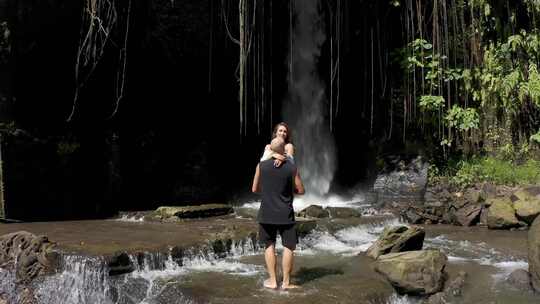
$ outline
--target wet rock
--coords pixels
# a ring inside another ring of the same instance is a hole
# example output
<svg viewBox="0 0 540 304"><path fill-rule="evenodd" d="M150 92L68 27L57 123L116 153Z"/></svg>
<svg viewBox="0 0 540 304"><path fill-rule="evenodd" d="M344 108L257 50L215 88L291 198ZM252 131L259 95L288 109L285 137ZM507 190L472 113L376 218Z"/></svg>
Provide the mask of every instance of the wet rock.
<svg viewBox="0 0 540 304"><path fill-rule="evenodd" d="M156 214L160 215L162 219L165 219L173 217L182 218L197 218L217 216L229 214L233 212L232 206L224 204L204 204L206 205L192 206L185 206L181 207L173 206L164 206L160 207L156 210Z"/></svg>
<svg viewBox="0 0 540 304"><path fill-rule="evenodd" d="M520 290L526 291L530 291L531 289L531 281L530 277L529 272L523 269L518 269L514 271L506 278L506 282L513 286L514 287Z"/></svg>
<svg viewBox="0 0 540 304"><path fill-rule="evenodd" d="M409 208L403 214L402 212L402 216L406 222L413 224L420 224L424 222L424 218L413 209Z"/></svg>
<svg viewBox="0 0 540 304"><path fill-rule="evenodd" d="M419 295L428 295L433 294L441 290L444 282L444 269L446 264L447 258L444 254L437 250L422 250L418 251L412 251L396 253L390 253L379 257L375 262L374 266L376 271L380 273L390 282L397 292L404 294Z"/></svg>
<svg viewBox="0 0 540 304"><path fill-rule="evenodd" d="M298 216L303 217L324 218L330 217L329 216L329 214L327 210L322 208L321 206L315 205L310 205L304 209L299 212L298 211Z"/></svg>
<svg viewBox="0 0 540 304"><path fill-rule="evenodd" d="M377 177L373 187L374 191L377 192L379 203L392 202L405 203L414 202L422 202L426 191L427 183L427 175L429 164L423 160L420 156L412 159L408 159L401 157L391 156L385 160L385 165L382 171Z"/></svg>
<svg viewBox="0 0 540 304"><path fill-rule="evenodd" d="M514 192L510 198L514 203L514 207L516 211L518 218L524 221L529 224L533 222L536 217L540 214L540 195L536 194L537 188L525 188Z"/></svg>
<svg viewBox="0 0 540 304"><path fill-rule="evenodd" d="M426 207L420 206L410 205L403 210L403 208L398 206L395 208L402 209L400 213L404 220L410 223L414 224L418 224L430 222L433 223L437 223L442 220L441 216L436 214L444 213L436 208Z"/></svg>
<svg viewBox="0 0 540 304"><path fill-rule="evenodd" d="M487 198L493 198L497 196L498 194L497 188L495 185L485 182L487 183L483 183L480 188L481 188L482 195L487 201Z"/></svg>
<svg viewBox="0 0 540 304"><path fill-rule="evenodd" d="M23 289L19 297L19 299L18 304L36 304L38 303L37 298L36 298L32 289L28 287L27 287Z"/></svg>
<svg viewBox="0 0 540 304"><path fill-rule="evenodd" d="M464 192L464 196L465 200L469 203L475 204L482 203L484 200L485 202L485 197L481 190L474 188L469 188Z"/></svg>
<svg viewBox="0 0 540 304"><path fill-rule="evenodd" d="M346 218L357 217L361 217L361 213L357 210L352 208L340 207L327 207L326 209L329 214L330 218Z"/></svg>
<svg viewBox="0 0 540 304"><path fill-rule="evenodd" d="M407 251L418 250L422 249L425 235L425 231L422 227L414 226L409 227L405 226L398 226L394 227L386 227L380 238L371 246L367 249L366 255L376 259L385 254Z"/></svg>
<svg viewBox="0 0 540 304"><path fill-rule="evenodd" d="M37 276L41 274L45 274L53 272L58 268L59 262L59 256L57 252L53 251L54 244L50 242L46 236L36 236L33 234L25 231L21 231L4 235L0 237L0 267L5 268L15 268L16 277L17 283L28 283Z"/></svg>
<svg viewBox="0 0 540 304"><path fill-rule="evenodd" d="M312 231L317 227L317 223L315 220L299 217L295 217L296 223L296 228L298 236L302 237L308 234Z"/></svg>
<svg viewBox="0 0 540 304"><path fill-rule="evenodd" d="M533 287L535 291L540 292L540 217L537 217L531 226L528 235L528 250L529 270L531 282Z"/></svg>
<svg viewBox="0 0 540 304"><path fill-rule="evenodd" d="M470 204L458 210L457 209L456 216L457 222L463 226L470 226L477 223L483 207L481 204Z"/></svg>
<svg viewBox="0 0 540 304"><path fill-rule="evenodd" d="M142 303L145 298L146 298L147 292L150 287L150 282L143 278L127 278L125 283L121 284L118 293L118 300L114 303L121 304L135 304Z"/></svg>
<svg viewBox="0 0 540 304"><path fill-rule="evenodd" d="M195 304L204 303L208 303L197 298L191 294L189 290L181 287L181 283L171 280L165 284L160 290L158 295L157 295L152 303L159 304L180 304L191 303Z"/></svg>
<svg viewBox="0 0 540 304"><path fill-rule="evenodd" d="M488 216L487 220L488 228L493 229L507 229L518 226L519 222L515 215L515 211L510 200L506 198L497 198L495 199L491 199L491 204L488 211Z"/></svg>
<svg viewBox="0 0 540 304"><path fill-rule="evenodd" d="M487 208L484 206L481 211L478 224L482 226L487 226L488 212L488 208Z"/></svg>
<svg viewBox="0 0 540 304"><path fill-rule="evenodd" d="M109 276L111 276L123 274L133 272L135 268L128 254L124 252L121 252L109 258L107 262Z"/></svg>
<svg viewBox="0 0 540 304"><path fill-rule="evenodd" d="M455 303L459 303L463 302L462 297L463 289L465 285L467 275L465 271L460 271L457 277L451 281L447 285L442 292L439 292L429 297L425 304L438 304Z"/></svg>

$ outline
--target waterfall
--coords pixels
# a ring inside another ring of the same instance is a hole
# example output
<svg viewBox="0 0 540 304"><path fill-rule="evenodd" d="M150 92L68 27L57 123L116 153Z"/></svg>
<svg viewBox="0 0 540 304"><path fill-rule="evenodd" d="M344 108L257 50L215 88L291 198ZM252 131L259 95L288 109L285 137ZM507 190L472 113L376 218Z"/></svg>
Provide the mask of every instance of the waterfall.
<svg viewBox="0 0 540 304"><path fill-rule="evenodd" d="M320 0L296 0L291 2L291 15L294 11L295 21L291 30L290 49L288 61L289 67L289 88L288 97L284 102L284 119L290 124L293 135L292 139L296 149L295 155L306 189L306 193L318 200L328 193L336 168L335 143L325 120L326 110L325 104L326 100L324 85L318 75L317 66L321 51L321 47L326 39L323 29L323 22L320 12Z"/></svg>

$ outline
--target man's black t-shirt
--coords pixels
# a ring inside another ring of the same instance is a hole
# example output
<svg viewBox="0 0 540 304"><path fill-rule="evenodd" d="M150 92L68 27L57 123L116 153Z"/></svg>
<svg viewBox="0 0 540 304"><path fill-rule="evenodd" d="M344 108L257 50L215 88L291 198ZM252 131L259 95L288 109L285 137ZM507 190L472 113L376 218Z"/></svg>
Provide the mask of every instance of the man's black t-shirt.
<svg viewBox="0 0 540 304"><path fill-rule="evenodd" d="M280 167L274 167L274 159L270 159L259 163L262 202L258 214L258 222L262 224L275 224L282 225L295 223L293 206L294 190L293 190L296 171L296 166L288 161L284 162Z"/></svg>

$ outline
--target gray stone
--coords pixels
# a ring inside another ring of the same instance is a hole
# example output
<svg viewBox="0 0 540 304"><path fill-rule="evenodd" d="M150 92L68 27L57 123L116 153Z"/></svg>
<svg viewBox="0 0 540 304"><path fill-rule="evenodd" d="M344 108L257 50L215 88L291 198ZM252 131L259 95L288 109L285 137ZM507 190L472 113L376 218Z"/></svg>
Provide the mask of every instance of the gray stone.
<svg viewBox="0 0 540 304"><path fill-rule="evenodd" d="M481 204L470 204L458 210L457 210L456 214L457 220L462 226L470 226L476 223L478 220L483 207Z"/></svg>
<svg viewBox="0 0 540 304"><path fill-rule="evenodd" d="M357 210L352 208L340 207L327 207L326 209L329 214L331 218L346 218L357 217L361 217L361 213Z"/></svg>
<svg viewBox="0 0 540 304"><path fill-rule="evenodd" d="M531 226L528 235L528 252L529 270L531 282L533 287L535 291L540 292L540 217L537 217Z"/></svg>
<svg viewBox="0 0 540 304"><path fill-rule="evenodd" d="M329 217L329 215L328 211L317 205L310 205L304 209L299 212L298 211L298 216L303 217L321 218L325 218Z"/></svg>
<svg viewBox="0 0 540 304"><path fill-rule="evenodd" d="M385 166L382 171L377 177L373 187L374 191L378 193L378 200L380 204L388 202L408 203L411 202L422 202L426 191L428 170L429 164L422 159L419 155L418 157L411 159L405 159L401 157L391 157L385 160Z"/></svg>
<svg viewBox="0 0 540 304"><path fill-rule="evenodd" d="M531 281L530 277L529 272L523 269L517 269L512 272L506 279L507 282L514 287L520 290L526 291L530 291L532 290L531 285Z"/></svg>
<svg viewBox="0 0 540 304"><path fill-rule="evenodd" d="M109 258L107 262L108 268L108 272L110 276L118 275L133 272L135 268L128 254L124 252L116 254Z"/></svg>
<svg viewBox="0 0 540 304"><path fill-rule="evenodd" d="M233 209L232 206L224 204L203 204L205 205L191 206L163 206L158 208L155 213L161 216L162 219L165 219L173 217L180 218L197 218L217 216L233 213Z"/></svg>
<svg viewBox="0 0 540 304"><path fill-rule="evenodd" d="M460 271L457 277L450 281L447 285L442 292L439 292L429 297L426 304L440 304L455 303L459 303L463 302L462 295L463 297L463 289L465 285L467 275L465 271Z"/></svg>
<svg viewBox="0 0 540 304"><path fill-rule="evenodd" d="M387 227L377 241L367 249L366 255L376 259L385 254L399 252L417 250L422 249L425 235L425 231L422 227L416 226L407 227L405 226L398 226L394 227Z"/></svg>
<svg viewBox="0 0 540 304"><path fill-rule="evenodd" d="M296 228L298 236L302 237L308 234L314 230L317 226L317 222L314 220L306 218L298 217L295 218L296 222Z"/></svg>
<svg viewBox="0 0 540 304"><path fill-rule="evenodd" d="M399 293L415 295L429 295L440 291L443 285L445 276L444 271L446 264L447 258L444 254L437 250L421 250L419 251L412 251L396 253L390 253L379 257L374 264L375 270L383 275Z"/></svg>

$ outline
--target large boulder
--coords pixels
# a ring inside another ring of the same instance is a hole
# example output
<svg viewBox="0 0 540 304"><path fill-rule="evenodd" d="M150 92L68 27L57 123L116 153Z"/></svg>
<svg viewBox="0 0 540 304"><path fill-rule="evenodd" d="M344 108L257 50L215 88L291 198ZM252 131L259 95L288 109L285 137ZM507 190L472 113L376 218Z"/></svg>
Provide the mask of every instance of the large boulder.
<svg viewBox="0 0 540 304"><path fill-rule="evenodd" d="M469 204L456 211L455 216L456 214L457 221L463 226L470 226L478 222L483 206L480 204L475 204Z"/></svg>
<svg viewBox="0 0 540 304"><path fill-rule="evenodd" d="M525 291L530 291L531 289L531 281L529 273L526 270L522 269L517 269L513 271L512 271L506 279L506 282L517 289Z"/></svg>
<svg viewBox="0 0 540 304"><path fill-rule="evenodd" d="M531 226L528 233L528 249L529 271L532 285L534 289L538 292L540 292L540 217L537 217Z"/></svg>
<svg viewBox="0 0 540 304"><path fill-rule="evenodd" d="M529 224L533 222L536 217L540 214L540 195L537 194L536 188L528 188L520 189L512 194L511 199L514 203L514 207L516 211L518 218L524 221Z"/></svg>
<svg viewBox="0 0 540 304"><path fill-rule="evenodd" d="M421 250L419 251L412 251L396 253L392 253L380 256L375 263L375 270L383 275L399 293L415 295L429 295L441 291L444 281L445 276L444 271L446 264L447 258L444 254L437 250Z"/></svg>
<svg viewBox="0 0 540 304"><path fill-rule="evenodd" d="M322 207L318 205L311 205L298 212L298 216L302 217L323 218L328 218L329 214L327 210Z"/></svg>
<svg viewBox="0 0 540 304"><path fill-rule="evenodd" d="M31 233L24 231L20 231L0 236L0 267L7 269L14 269L16 276L17 283L22 283L27 284L38 275L54 272L58 268L59 262L59 254L53 250L55 244L50 242L46 236L37 236Z"/></svg>
<svg viewBox="0 0 540 304"><path fill-rule="evenodd" d="M380 238L371 246L367 249L366 255L376 259L385 254L407 251L418 250L422 249L425 235L425 231L422 227L416 226L406 227L408 226L397 226L393 227L386 227Z"/></svg>
<svg viewBox="0 0 540 304"><path fill-rule="evenodd" d="M297 217L295 218L296 222L296 229L298 236L302 237L305 236L311 232L317 227L317 223L315 220L301 217Z"/></svg>
<svg viewBox="0 0 540 304"><path fill-rule="evenodd" d="M487 199L491 202L488 212L487 218L487 222L488 228L493 229L506 229L518 226L519 222L515 215L515 211L510 200L506 198Z"/></svg>
<svg viewBox="0 0 540 304"><path fill-rule="evenodd" d="M224 204L203 204L205 205L191 206L163 206L158 208L155 213L163 219L172 218L172 217L181 218L199 218L216 216L225 215L233 212L232 206Z"/></svg>
<svg viewBox="0 0 540 304"><path fill-rule="evenodd" d="M466 283L467 273L463 271L460 271L457 277L450 281L444 289L444 290L435 294L430 296L425 304L436 304L459 303L463 303L463 289Z"/></svg>
<svg viewBox="0 0 540 304"><path fill-rule="evenodd" d="M426 191L428 176L428 170L429 164L422 159L423 158L419 156L412 159L408 159L400 157L390 157L385 160L385 166L382 171L377 177L373 187L378 196L378 203L383 204L388 202L409 203L411 202L420 203L424 200L424 195Z"/></svg>

